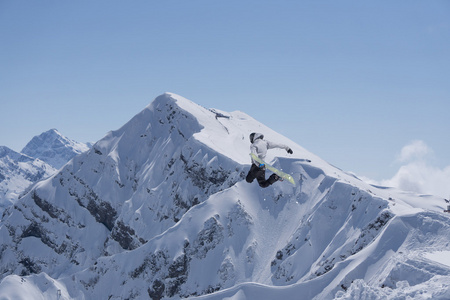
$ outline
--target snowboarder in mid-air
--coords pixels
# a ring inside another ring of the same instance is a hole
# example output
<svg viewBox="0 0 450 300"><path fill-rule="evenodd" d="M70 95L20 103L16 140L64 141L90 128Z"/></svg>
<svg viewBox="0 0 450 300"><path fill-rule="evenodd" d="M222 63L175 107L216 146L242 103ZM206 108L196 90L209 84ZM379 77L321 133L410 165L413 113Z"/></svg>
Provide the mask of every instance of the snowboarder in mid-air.
<svg viewBox="0 0 450 300"><path fill-rule="evenodd" d="M282 144L278 144L265 140L264 139L264 135L260 133L250 133L250 140L251 144L250 148L251 152L257 156L262 160L264 160L268 149L277 148L285 149L289 154L293 154L293 151L287 146ZM261 187L265 188L271 185L281 179L278 175L274 173L266 180L265 177L265 165L258 162L252 159L252 164L250 169L247 175L246 180L248 183L252 183L255 178L257 179L258 183Z"/></svg>

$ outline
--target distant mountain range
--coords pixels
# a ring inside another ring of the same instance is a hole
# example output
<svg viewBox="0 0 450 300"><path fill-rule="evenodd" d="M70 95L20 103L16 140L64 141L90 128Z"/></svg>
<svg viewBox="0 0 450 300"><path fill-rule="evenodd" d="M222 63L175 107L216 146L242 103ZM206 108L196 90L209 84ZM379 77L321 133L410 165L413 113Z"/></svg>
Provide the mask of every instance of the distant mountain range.
<svg viewBox="0 0 450 300"><path fill-rule="evenodd" d="M37 136L33 137L31 141L22 149L21 153L31 157L40 159L58 170L71 159L75 156L88 150L93 145L84 143L77 142L64 136L55 129L51 129Z"/></svg>
<svg viewBox="0 0 450 300"><path fill-rule="evenodd" d="M51 176L34 184L16 203L6 209L0 222L0 295L7 299L224 299L450 299L450 215L443 212L447 203L442 198L408 193L395 189L367 184L356 177L335 167L244 113L206 109L178 95L167 93L158 97L122 127L109 133L86 151L76 156ZM263 133L267 140L288 145L294 152L292 156L280 149L270 149L265 160L294 177L296 185L283 181L264 189L255 182L247 183L245 178L250 166L249 134L254 131Z"/></svg>
<svg viewBox="0 0 450 300"><path fill-rule="evenodd" d="M75 156L89 149L90 144L76 142L64 136L55 129L52 129L34 137L23 149L20 154L5 146L0 146L0 218L4 209L14 203L32 184L37 182L52 175L67 162Z"/></svg>

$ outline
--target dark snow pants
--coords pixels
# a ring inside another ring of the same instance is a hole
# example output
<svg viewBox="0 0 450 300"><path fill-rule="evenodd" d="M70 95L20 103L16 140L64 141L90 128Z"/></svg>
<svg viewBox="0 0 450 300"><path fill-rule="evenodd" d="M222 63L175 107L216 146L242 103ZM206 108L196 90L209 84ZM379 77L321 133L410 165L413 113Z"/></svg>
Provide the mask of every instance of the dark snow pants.
<svg viewBox="0 0 450 300"><path fill-rule="evenodd" d="M265 176L265 168L260 168L254 164L253 163L247 175L246 180L248 183L252 183L255 178L257 179L258 183L261 187L265 188L271 185L278 180L276 178L276 174L272 174L266 181Z"/></svg>

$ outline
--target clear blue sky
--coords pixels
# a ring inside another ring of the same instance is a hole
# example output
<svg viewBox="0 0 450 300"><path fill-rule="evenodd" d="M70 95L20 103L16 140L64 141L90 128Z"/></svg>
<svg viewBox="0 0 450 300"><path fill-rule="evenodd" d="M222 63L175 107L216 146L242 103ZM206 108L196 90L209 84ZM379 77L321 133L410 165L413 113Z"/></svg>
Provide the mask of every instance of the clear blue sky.
<svg viewBox="0 0 450 300"><path fill-rule="evenodd" d="M18 151L35 135L55 127L63 134L78 141L97 141L109 131L120 127L159 95L167 91L177 93L206 107L229 111L242 110L333 164L345 170L379 180L392 177L400 166L394 162L404 146L415 140L421 140L433 150L434 164L442 169L450 165L450 1L401 0L397 1L213 1L209 0L169 1L83 1L14 1L0 0L0 144Z"/></svg>

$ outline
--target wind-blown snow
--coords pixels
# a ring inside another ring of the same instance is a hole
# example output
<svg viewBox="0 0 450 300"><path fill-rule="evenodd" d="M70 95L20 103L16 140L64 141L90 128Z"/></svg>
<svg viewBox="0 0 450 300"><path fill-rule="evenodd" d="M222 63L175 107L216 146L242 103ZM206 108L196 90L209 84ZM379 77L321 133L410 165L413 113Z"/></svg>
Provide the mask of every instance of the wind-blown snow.
<svg viewBox="0 0 450 300"><path fill-rule="evenodd" d="M441 257L449 252L450 218L443 210L445 203L441 198L407 193L391 188L372 186L331 165L242 112L225 112L201 107L178 95L167 93L160 96L121 128L108 134L88 151L76 157L52 177L39 183L13 207L6 211L6 217L0 224L0 266L3 279L0 285L0 294L8 298L22 279L30 284L21 286L22 297L35 295L48 296L58 290L68 299L151 299L174 298L225 299L375 299L415 297L419 299L449 299L450 268ZM273 165L292 175L299 182L295 187L287 182L279 182L266 189L261 189L256 182L249 184L244 179L250 165L248 136L252 131L263 132L267 139L289 145L294 151L293 156L279 149L269 151L267 158ZM45 287L38 278L45 278Z"/></svg>

